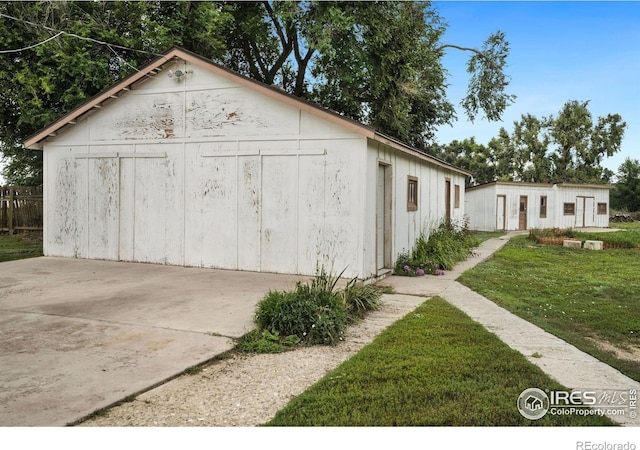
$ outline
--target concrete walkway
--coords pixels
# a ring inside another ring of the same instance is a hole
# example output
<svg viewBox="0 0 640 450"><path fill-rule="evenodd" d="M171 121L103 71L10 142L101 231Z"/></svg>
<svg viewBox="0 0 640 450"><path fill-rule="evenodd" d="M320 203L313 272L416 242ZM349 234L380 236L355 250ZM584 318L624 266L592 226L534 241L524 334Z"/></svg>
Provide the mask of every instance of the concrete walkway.
<svg viewBox="0 0 640 450"><path fill-rule="evenodd" d="M442 297L491 331L512 348L520 352L530 361L567 388L574 390L595 390L598 396L610 393L615 390L640 390L640 384L609 366L562 340L500 307L486 298L472 291L455 280L465 271L474 267L504 246L515 233L510 233L505 236L486 240L476 251L476 255L466 260L444 276L410 277L391 276L378 284L393 287L397 293L402 294L431 297L437 295ZM609 415L611 419L625 426L640 426L640 420L627 410L623 416Z"/></svg>

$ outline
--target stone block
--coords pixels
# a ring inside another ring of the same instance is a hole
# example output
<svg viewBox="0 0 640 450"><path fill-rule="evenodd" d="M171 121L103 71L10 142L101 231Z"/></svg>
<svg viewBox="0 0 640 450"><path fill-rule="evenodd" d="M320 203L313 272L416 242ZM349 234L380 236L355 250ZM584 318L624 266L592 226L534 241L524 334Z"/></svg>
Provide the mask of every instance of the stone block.
<svg viewBox="0 0 640 450"><path fill-rule="evenodd" d="M563 247L572 248L578 248L578 249L582 247L582 242L579 240L578 240L567 239L563 241Z"/></svg>
<svg viewBox="0 0 640 450"><path fill-rule="evenodd" d="M593 250L603 250L603 241L591 240L586 240L584 244L584 248L586 249Z"/></svg>

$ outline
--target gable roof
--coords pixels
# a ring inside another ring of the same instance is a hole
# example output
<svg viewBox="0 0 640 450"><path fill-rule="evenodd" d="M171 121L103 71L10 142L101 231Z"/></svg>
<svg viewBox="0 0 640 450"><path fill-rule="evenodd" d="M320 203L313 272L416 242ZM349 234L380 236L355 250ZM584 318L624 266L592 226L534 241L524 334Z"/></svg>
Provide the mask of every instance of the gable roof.
<svg viewBox="0 0 640 450"><path fill-rule="evenodd" d="M78 118L101 108L103 104L114 100L127 91L131 90L131 86L146 79L150 75L155 75L163 70L163 66L177 59L181 59L256 91L269 97L341 126L351 131L394 148L402 152L439 166L458 172L469 177L471 173L418 150L357 121L343 116L336 112L290 94L277 87L265 84L247 77L206 59L196 54L179 47L175 46L153 60L145 66L89 99L71 111L26 139L24 145L27 149L42 150L46 139L55 135L65 126L76 123Z"/></svg>

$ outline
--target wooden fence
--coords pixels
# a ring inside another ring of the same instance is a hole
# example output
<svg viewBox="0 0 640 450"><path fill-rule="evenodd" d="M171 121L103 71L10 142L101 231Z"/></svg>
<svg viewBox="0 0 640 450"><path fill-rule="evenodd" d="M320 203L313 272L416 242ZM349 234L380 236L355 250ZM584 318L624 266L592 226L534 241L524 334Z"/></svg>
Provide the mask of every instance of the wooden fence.
<svg viewBox="0 0 640 450"><path fill-rule="evenodd" d="M12 186L0 187L0 231L8 231L11 235L16 231L31 230L43 230L43 195L42 187Z"/></svg>

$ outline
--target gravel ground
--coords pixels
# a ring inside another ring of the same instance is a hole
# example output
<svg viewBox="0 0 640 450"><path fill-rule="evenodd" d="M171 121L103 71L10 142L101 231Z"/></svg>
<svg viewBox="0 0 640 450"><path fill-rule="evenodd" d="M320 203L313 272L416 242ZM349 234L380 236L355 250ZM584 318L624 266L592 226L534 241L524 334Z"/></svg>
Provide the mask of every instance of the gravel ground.
<svg viewBox="0 0 640 450"><path fill-rule="evenodd" d="M284 353L258 355L234 354L229 358L213 362L195 374L181 376L141 395L131 402L124 403L84 422L78 426L115 426L256 426L269 420L292 399L357 352L376 337L381 331L425 301L424 297L401 295L384 295L382 308L368 315L366 319L350 327L345 334L345 340L336 346L318 346L302 348Z"/></svg>

